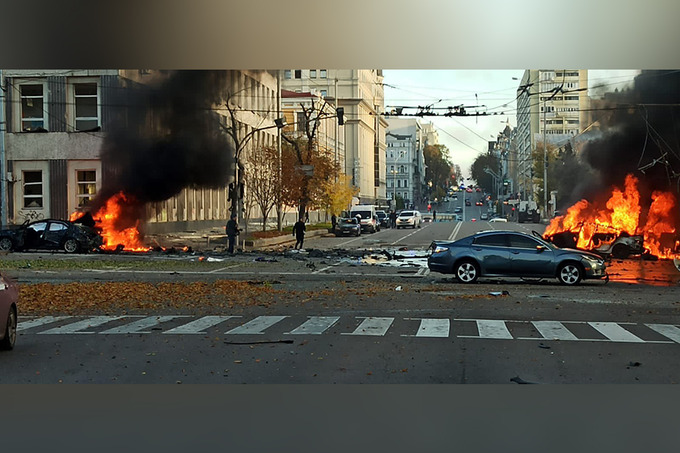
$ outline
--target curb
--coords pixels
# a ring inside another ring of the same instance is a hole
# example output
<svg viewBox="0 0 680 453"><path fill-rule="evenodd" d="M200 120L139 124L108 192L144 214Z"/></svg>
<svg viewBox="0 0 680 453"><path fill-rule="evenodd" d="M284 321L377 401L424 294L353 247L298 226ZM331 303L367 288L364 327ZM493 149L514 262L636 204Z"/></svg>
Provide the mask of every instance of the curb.
<svg viewBox="0 0 680 453"><path fill-rule="evenodd" d="M277 245L292 243L294 244L297 240L291 235L286 234L284 235L268 238L259 239L251 240L245 240L245 247L251 247L255 249ZM327 229L320 229L307 232L305 235L305 239L312 237L322 236L329 234Z"/></svg>

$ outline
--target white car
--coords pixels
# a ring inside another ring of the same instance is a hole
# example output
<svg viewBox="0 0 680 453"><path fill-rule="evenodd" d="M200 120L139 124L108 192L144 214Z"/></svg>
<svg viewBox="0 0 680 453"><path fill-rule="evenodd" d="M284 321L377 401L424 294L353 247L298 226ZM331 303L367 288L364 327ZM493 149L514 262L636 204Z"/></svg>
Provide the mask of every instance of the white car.
<svg viewBox="0 0 680 453"><path fill-rule="evenodd" d="M499 217L495 217L491 219L490 218L489 222L507 222L507 219L505 218Z"/></svg>
<svg viewBox="0 0 680 453"><path fill-rule="evenodd" d="M411 210L403 210L399 215L396 220L396 224L398 229L404 227L410 226L412 228L420 228L422 220L421 215L419 211Z"/></svg>

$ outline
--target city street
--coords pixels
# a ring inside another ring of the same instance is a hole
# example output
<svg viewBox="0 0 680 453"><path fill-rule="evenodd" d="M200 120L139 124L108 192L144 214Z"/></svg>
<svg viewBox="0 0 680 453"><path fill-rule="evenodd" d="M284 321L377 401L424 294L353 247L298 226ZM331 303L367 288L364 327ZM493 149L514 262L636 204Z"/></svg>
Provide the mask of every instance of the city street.
<svg viewBox="0 0 680 453"><path fill-rule="evenodd" d="M434 239L457 239L482 229L542 230L542 225L469 221L426 222L416 229L388 229L354 238L319 237L308 240L305 251L250 252L232 256L202 253L168 255L163 253L67 256L62 253L16 253L5 255L5 262L34 263L6 271L24 285L64 285L78 281L84 291L109 291L108 287L90 285L187 283L189 295L145 304L146 293L134 304L134 286L125 287L126 294L106 293L105 304L80 308L71 303L61 309L57 299L44 309L26 312L20 305L19 336L15 350L1 355L3 367L0 383L528 383L678 383L680 367L674 359L680 347L680 306L676 295L680 272L668 261L614 260L610 265L611 281L587 281L576 287L563 287L554 279L535 281L507 278L489 278L472 285L456 284L451 276L431 272L424 266L426 249ZM226 281L226 295L202 295L202 285ZM466 208L466 217L479 216L481 207ZM229 296L229 281L245 285ZM63 269L50 268L46 263L62 260ZM251 288L265 291L249 296Z"/></svg>

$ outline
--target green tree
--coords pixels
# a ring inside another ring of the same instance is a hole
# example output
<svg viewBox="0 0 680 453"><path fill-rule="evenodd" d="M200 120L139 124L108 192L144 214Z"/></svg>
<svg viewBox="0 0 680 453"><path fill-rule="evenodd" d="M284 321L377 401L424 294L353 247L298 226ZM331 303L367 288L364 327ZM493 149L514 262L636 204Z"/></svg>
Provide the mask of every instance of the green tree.
<svg viewBox="0 0 680 453"><path fill-rule="evenodd" d="M426 167L425 174L425 180L427 184L432 183L431 189L431 193L436 193L438 188L444 189L450 184L452 171L452 165L448 158L449 152L445 145L426 145L423 150L424 158Z"/></svg>
<svg viewBox="0 0 680 453"><path fill-rule="evenodd" d="M484 153L477 156L471 167L471 177L476 181L478 186L489 193L495 193L494 178L491 174L487 173L484 169L490 169L497 175L499 175L499 161L497 157L488 153Z"/></svg>

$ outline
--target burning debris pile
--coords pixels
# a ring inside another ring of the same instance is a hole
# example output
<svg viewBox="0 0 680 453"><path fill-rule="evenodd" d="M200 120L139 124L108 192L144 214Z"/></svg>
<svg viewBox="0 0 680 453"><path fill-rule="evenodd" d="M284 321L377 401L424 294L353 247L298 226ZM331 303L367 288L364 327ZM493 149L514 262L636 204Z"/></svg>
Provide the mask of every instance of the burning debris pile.
<svg viewBox="0 0 680 453"><path fill-rule="evenodd" d="M70 217L72 221L85 220L98 230L104 239L104 250L146 251L152 249L144 245L143 230L147 203L164 201L178 194L186 187L215 189L225 187L233 170L234 148L220 128L220 118L213 108L224 101L227 71L169 71L161 73L154 83L141 85L126 79L116 91L117 97L109 102L120 110L111 115L114 119L107 125L107 136L102 150L103 186L87 210L73 213Z"/></svg>
<svg viewBox="0 0 680 453"><path fill-rule="evenodd" d="M575 247L594 251L620 258L624 258L631 254L647 253L657 257L671 259L680 256L680 252L676 226L678 214L677 198L670 192L654 191L647 209L643 209L638 185L639 181L632 175L628 175L625 180L625 189L614 188L608 200L603 205L582 200L570 207L565 215L552 220L545 231L544 237L561 246Z"/></svg>

